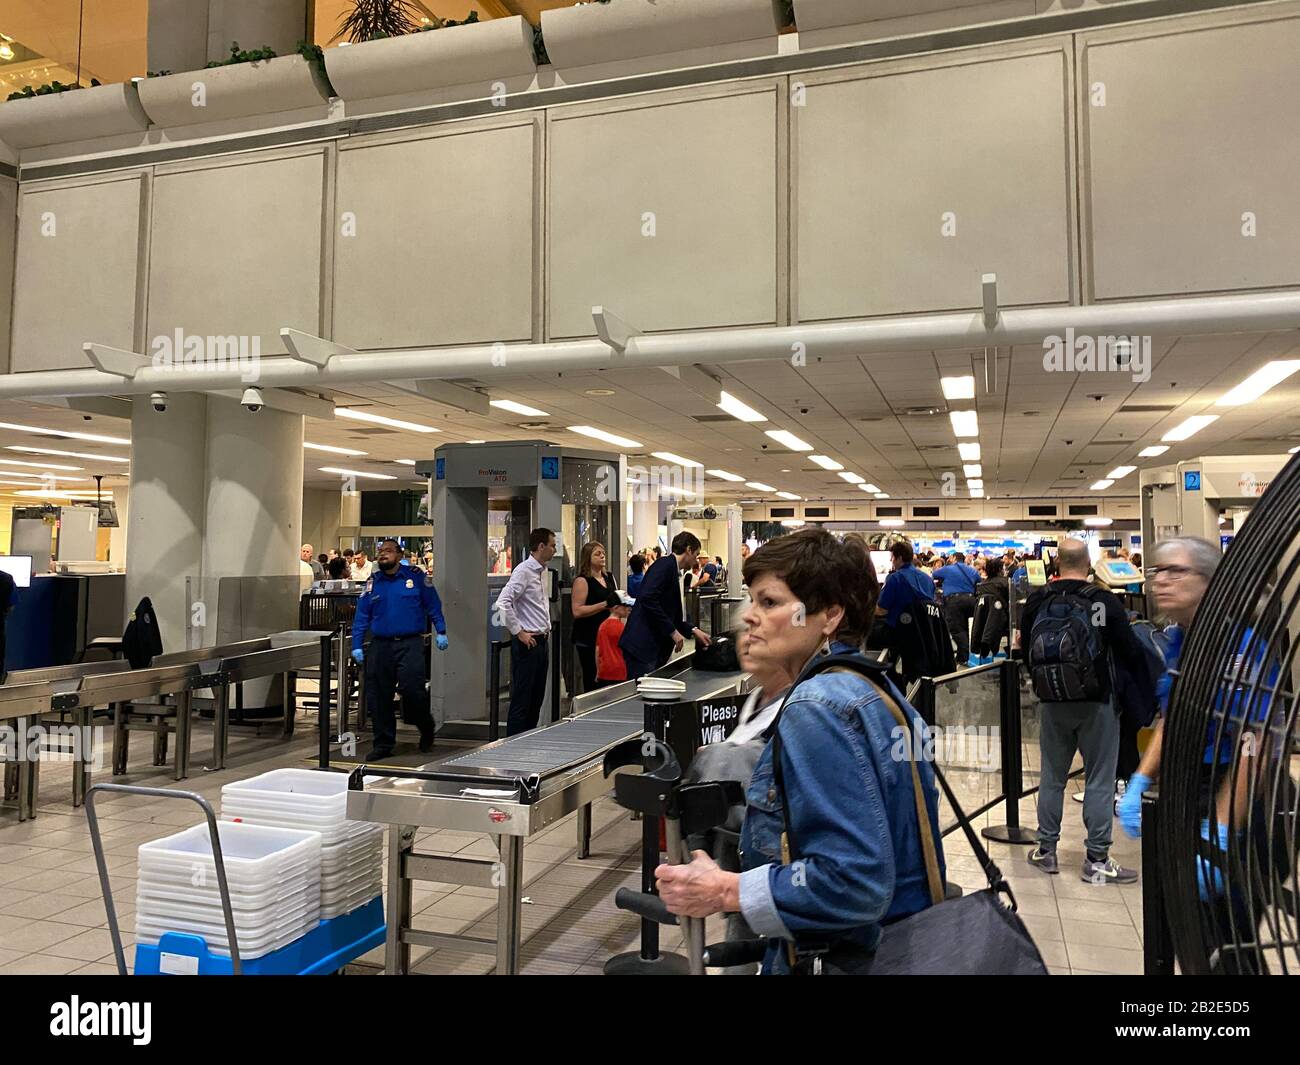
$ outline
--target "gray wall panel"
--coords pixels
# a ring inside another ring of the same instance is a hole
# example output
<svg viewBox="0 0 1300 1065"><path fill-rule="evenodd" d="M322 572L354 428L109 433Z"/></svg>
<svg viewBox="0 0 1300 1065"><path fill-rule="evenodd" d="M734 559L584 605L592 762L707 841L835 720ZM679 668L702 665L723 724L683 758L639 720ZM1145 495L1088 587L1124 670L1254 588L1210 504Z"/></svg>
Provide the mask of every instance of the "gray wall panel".
<svg viewBox="0 0 1300 1065"><path fill-rule="evenodd" d="M80 184L25 188L19 197L17 251L14 287L12 370L19 371L89 367L81 345L90 341L130 350L135 342L137 282L140 245L141 174L124 178Z"/></svg>

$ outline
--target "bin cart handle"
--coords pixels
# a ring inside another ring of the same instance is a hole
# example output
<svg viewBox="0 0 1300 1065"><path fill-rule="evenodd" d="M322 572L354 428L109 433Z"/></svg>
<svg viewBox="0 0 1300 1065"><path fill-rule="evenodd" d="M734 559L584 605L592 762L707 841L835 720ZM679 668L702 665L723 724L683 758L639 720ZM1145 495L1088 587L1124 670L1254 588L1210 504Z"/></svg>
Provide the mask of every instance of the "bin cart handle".
<svg viewBox="0 0 1300 1065"><path fill-rule="evenodd" d="M540 793L540 774L505 776L486 776L437 771L410 770L368 765L363 764L354 769L348 776L348 791L364 791L364 777L371 776L390 778L423 780L428 782L461 784L467 787L485 788L496 786L515 787L519 794L518 801L524 804L531 804L536 801Z"/></svg>
<svg viewBox="0 0 1300 1065"><path fill-rule="evenodd" d="M119 976L127 976L128 972L103 849L95 803L98 792L114 792L158 798L187 799L198 804L203 811L208 825L218 886L229 944L233 975L239 976L242 969L232 908L223 859L216 816L209 802L197 793L132 785L96 783L88 790L85 799L85 808Z"/></svg>
<svg viewBox="0 0 1300 1065"><path fill-rule="evenodd" d="M658 924L675 926L679 923L677 917L669 911L661 898L651 893L635 891L628 888L618 888L614 900L617 908L629 912Z"/></svg>

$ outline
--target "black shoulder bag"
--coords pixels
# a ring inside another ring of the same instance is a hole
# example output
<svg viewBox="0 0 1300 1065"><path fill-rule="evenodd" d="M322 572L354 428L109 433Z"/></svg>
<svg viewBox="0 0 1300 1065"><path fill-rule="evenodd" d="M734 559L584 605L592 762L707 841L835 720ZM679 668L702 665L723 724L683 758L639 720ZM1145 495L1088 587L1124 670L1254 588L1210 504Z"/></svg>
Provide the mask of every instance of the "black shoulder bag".
<svg viewBox="0 0 1300 1065"><path fill-rule="evenodd" d="M1047 975L1046 966L1026 927L1016 913L1014 895L972 827L936 763L933 770L988 880L989 888L945 902L936 843L927 810L920 775L914 757L909 757L919 827L932 905L886 926L875 954L868 955L855 945L808 945L807 949L787 943L787 954L794 972L885 975ZM879 676L884 667L860 655L830 655L808 664L786 696L786 702L802 682L826 670L844 670L858 673L874 684L896 721L908 732L910 752L916 750L911 722ZM781 763L780 719L785 707L784 702L770 728L774 779L783 806L782 861L788 866L798 852L790 821Z"/></svg>

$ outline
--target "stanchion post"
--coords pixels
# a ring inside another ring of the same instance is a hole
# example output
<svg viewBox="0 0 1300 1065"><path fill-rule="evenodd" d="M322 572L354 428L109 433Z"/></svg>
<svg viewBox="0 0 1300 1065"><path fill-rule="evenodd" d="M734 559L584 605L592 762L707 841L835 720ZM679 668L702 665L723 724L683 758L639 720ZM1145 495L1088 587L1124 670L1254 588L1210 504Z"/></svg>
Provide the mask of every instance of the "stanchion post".
<svg viewBox="0 0 1300 1065"><path fill-rule="evenodd" d="M1001 794L1005 801L1007 824L982 828L981 835L988 839L1009 844L1033 844L1037 838L1037 831L1021 827L1019 820L1019 806L1023 791L1023 765L1019 666L1015 660L1008 658L1003 660L999 669L1000 709Z"/></svg>
<svg viewBox="0 0 1300 1065"><path fill-rule="evenodd" d="M491 670L489 739L493 742L499 738L500 728L500 703L501 689L500 666L503 645L503 641L496 640L491 642L490 649L490 666Z"/></svg>
<svg viewBox="0 0 1300 1065"><path fill-rule="evenodd" d="M328 632L320 636L320 679L318 701L319 733L319 745L318 766L323 769L328 769L330 764L330 691L333 655L333 632Z"/></svg>

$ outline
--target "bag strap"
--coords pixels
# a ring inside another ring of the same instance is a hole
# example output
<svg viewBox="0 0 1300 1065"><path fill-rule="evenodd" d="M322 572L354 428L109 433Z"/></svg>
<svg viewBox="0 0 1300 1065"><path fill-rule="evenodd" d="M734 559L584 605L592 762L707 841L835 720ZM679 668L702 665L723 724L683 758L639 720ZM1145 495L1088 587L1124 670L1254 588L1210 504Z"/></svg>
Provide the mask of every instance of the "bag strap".
<svg viewBox="0 0 1300 1065"><path fill-rule="evenodd" d="M863 676L881 692L890 711L908 730L909 737L914 737L911 724L895 699L883 665L860 654L821 655L807 665L788 691L767 733L771 741L774 781L781 800L783 825L790 859L799 852L790 822L789 805L786 799L781 762L782 748L779 731L780 720L787 704L800 684L818 674L831 669L855 672ZM1000 870L983 845L935 760L931 765L935 776L956 816L992 890L1006 893L1014 905L1014 897ZM932 856L937 878L937 852L920 782L915 757L911 761L922 843L925 850L928 875ZM943 896L941 890L936 901L941 901ZM910 750L915 751L914 739Z"/></svg>

